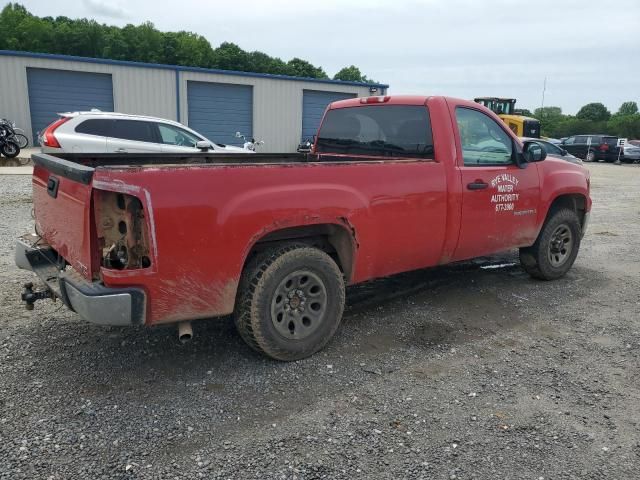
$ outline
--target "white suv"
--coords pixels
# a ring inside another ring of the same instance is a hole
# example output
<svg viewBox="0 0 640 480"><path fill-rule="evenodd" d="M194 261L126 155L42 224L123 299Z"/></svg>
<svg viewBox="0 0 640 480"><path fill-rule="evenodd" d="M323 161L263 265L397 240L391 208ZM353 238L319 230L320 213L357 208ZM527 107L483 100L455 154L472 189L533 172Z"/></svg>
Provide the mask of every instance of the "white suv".
<svg viewBox="0 0 640 480"><path fill-rule="evenodd" d="M177 122L159 118L98 111L60 113L60 118L48 126L38 137L43 152L78 153L188 153L207 151L211 153L254 153L248 149L214 143L196 132Z"/></svg>

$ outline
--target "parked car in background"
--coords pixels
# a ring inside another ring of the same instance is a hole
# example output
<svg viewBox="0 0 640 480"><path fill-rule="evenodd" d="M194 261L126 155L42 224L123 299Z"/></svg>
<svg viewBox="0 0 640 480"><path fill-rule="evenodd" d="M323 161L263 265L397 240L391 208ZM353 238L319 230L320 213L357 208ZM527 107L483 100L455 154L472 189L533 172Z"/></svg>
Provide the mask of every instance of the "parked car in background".
<svg viewBox="0 0 640 480"><path fill-rule="evenodd" d="M225 145L213 142L195 131L177 122L159 118L110 112L91 111L62 113L59 119L49 125L38 137L43 152L50 153L194 153L204 151L216 153L253 153L244 148Z"/></svg>
<svg viewBox="0 0 640 480"><path fill-rule="evenodd" d="M559 145L562 143L562 139L559 139L547 137L541 137L541 139L546 141L555 145Z"/></svg>
<svg viewBox="0 0 640 480"><path fill-rule="evenodd" d="M599 134L588 134L586 135L577 135L568 137L562 141L561 146L570 153L588 162L602 160L609 162L615 161L618 157L619 149L617 146L618 137Z"/></svg>
<svg viewBox="0 0 640 480"><path fill-rule="evenodd" d="M623 148L623 155L622 159L626 162L631 163L636 163L640 162L640 141L635 140L631 140L626 142Z"/></svg>
<svg viewBox="0 0 640 480"><path fill-rule="evenodd" d="M576 157L560 146L549 141L550 139L543 140L543 139L525 137L521 137L522 141L534 141L543 147L547 153L547 157L556 158L568 161L572 163L582 164L582 160Z"/></svg>

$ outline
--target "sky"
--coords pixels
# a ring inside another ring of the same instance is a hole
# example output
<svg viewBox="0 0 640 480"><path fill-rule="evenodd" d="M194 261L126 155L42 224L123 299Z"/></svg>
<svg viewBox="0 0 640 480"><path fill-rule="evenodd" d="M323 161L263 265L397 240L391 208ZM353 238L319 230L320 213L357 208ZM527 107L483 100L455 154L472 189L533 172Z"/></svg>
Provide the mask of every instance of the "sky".
<svg viewBox="0 0 640 480"><path fill-rule="evenodd" d="M516 97L518 107L532 110L542 105L545 80L544 106L560 106L565 114L575 114L583 104L601 101L614 113L625 100L640 102L640 0L538 0L531 2L520 0L270 0L196 1L162 2L154 0L20 0L29 11L40 16L88 17L104 23L122 26L150 21L161 31L187 30L203 35L215 47L224 41L234 42L247 51L258 50L285 60L295 57L303 58L324 69L331 76L344 66L356 65L370 78L390 85L390 94L446 95L470 99L480 96Z"/></svg>

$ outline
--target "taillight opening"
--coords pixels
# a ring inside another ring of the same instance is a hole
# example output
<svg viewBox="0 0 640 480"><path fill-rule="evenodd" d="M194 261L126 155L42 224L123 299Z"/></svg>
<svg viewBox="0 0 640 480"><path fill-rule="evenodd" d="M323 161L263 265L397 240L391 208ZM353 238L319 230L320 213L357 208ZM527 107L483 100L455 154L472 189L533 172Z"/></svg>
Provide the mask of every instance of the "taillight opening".
<svg viewBox="0 0 640 480"><path fill-rule="evenodd" d="M600 151L608 151L609 149L609 145L605 143L603 144L601 144L599 148L600 148Z"/></svg>
<svg viewBox="0 0 640 480"><path fill-rule="evenodd" d="M151 267L151 261L149 249L149 238L145 217L144 207L137 197L121 193L104 191L95 189L94 194L95 222L100 260L101 266L108 269L121 270L142 269Z"/></svg>
<svg viewBox="0 0 640 480"><path fill-rule="evenodd" d="M56 129L66 122L71 118L68 117L61 117L61 118L50 124L44 131L42 135L42 141L45 146L55 148L61 148L60 144L54 134Z"/></svg>

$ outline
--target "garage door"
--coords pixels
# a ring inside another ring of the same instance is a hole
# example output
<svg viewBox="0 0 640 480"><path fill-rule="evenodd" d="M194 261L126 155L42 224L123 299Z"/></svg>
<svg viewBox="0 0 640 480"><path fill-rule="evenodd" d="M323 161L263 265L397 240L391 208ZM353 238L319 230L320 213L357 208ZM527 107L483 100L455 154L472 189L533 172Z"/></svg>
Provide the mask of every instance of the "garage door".
<svg viewBox="0 0 640 480"><path fill-rule="evenodd" d="M27 68L27 75L32 131L35 139L38 132L57 119L57 113L73 111L86 111L95 108L104 111L114 111L112 77L108 74L103 74L47 69Z"/></svg>
<svg viewBox="0 0 640 480"><path fill-rule="evenodd" d="M188 123L190 127L216 143L241 145L242 141L235 137L235 132L239 131L248 137L252 137L253 99L253 91L251 86L204 82L188 81L187 85L188 107Z"/></svg>
<svg viewBox="0 0 640 480"><path fill-rule="evenodd" d="M309 90L304 90L303 95L302 139L311 139L316 133L325 110L327 106L331 102L355 97L357 95L337 92L328 92Z"/></svg>

